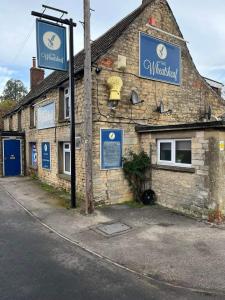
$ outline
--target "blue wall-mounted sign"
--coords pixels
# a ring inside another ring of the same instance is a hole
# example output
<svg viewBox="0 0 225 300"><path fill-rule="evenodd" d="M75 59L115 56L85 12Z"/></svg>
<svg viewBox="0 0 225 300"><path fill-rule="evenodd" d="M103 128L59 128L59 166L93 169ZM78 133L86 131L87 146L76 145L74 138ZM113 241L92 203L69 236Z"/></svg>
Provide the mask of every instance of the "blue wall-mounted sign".
<svg viewBox="0 0 225 300"><path fill-rule="evenodd" d="M66 28L62 26L37 19L36 22L36 26L37 48L37 53L38 67L56 70L67 71L68 69L67 57L66 36Z"/></svg>
<svg viewBox="0 0 225 300"><path fill-rule="evenodd" d="M123 130L119 129L101 129L101 169L115 169L122 168L122 163L123 143Z"/></svg>
<svg viewBox="0 0 225 300"><path fill-rule="evenodd" d="M32 143L31 146L31 164L33 167L37 167L37 150L36 143Z"/></svg>
<svg viewBox="0 0 225 300"><path fill-rule="evenodd" d="M181 52L180 47L175 45L153 37L144 33L140 33L140 76L148 79L160 81L176 85L181 85Z"/></svg>
<svg viewBox="0 0 225 300"><path fill-rule="evenodd" d="M50 143L48 142L43 142L42 145L42 168L46 169L50 169L51 167L51 162L50 147Z"/></svg>

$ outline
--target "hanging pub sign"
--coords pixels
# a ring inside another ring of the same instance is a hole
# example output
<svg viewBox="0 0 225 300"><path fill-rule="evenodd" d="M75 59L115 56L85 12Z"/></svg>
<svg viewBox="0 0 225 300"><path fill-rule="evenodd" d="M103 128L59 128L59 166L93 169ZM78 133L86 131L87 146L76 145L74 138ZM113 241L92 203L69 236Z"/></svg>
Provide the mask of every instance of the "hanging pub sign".
<svg viewBox="0 0 225 300"><path fill-rule="evenodd" d="M140 33L140 72L140 76L149 79L168 83L176 85L181 85L181 52L180 47L175 45L153 37L144 33Z"/></svg>
<svg viewBox="0 0 225 300"><path fill-rule="evenodd" d="M122 159L123 139L123 130L119 129L101 129L101 169L115 169L122 168Z"/></svg>
<svg viewBox="0 0 225 300"><path fill-rule="evenodd" d="M38 67L56 70L67 71L68 69L67 57L66 40L66 28L62 26L52 23L44 21L37 19L36 22L36 27L37 49L37 53Z"/></svg>
<svg viewBox="0 0 225 300"><path fill-rule="evenodd" d="M42 168L45 169L50 169L51 167L50 149L50 143L48 142L43 142L42 145Z"/></svg>

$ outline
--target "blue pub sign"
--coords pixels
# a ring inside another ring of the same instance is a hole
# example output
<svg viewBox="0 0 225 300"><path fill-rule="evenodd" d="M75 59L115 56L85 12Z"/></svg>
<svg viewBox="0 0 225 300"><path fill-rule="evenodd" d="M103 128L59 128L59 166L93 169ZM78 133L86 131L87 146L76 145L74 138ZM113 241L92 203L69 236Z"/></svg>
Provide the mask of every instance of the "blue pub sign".
<svg viewBox="0 0 225 300"><path fill-rule="evenodd" d="M168 83L176 85L181 85L181 51L179 46L175 45L153 37L144 33L140 33L140 76L149 79Z"/></svg>
<svg viewBox="0 0 225 300"><path fill-rule="evenodd" d="M42 145L42 168L45 169L49 169L51 168L51 164L50 149L50 143L48 142L43 142Z"/></svg>
<svg viewBox="0 0 225 300"><path fill-rule="evenodd" d="M123 142L123 130L121 129L101 129L101 169L117 169L122 168L122 162Z"/></svg>
<svg viewBox="0 0 225 300"><path fill-rule="evenodd" d="M37 49L37 53L38 67L56 70L67 71L68 67L67 59L66 38L66 28L62 26L48 22L37 19L36 22L36 27Z"/></svg>

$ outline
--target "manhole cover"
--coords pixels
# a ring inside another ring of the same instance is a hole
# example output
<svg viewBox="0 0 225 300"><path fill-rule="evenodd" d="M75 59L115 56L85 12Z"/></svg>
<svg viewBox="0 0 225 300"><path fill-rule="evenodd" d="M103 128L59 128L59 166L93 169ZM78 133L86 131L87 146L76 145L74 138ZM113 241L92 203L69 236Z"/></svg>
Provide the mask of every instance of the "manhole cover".
<svg viewBox="0 0 225 300"><path fill-rule="evenodd" d="M123 223L119 222L114 222L116 223L109 223L101 224L95 227L96 230L101 233L105 235L110 236L120 234L125 232L131 229L131 227Z"/></svg>

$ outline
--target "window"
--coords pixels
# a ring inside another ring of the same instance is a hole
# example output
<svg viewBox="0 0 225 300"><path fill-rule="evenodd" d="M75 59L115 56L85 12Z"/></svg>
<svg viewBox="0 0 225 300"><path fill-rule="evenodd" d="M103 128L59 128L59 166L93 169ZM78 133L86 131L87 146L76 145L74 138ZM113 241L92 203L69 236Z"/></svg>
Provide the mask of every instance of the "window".
<svg viewBox="0 0 225 300"><path fill-rule="evenodd" d="M71 158L70 143L63 143L63 173L69 175L71 174Z"/></svg>
<svg viewBox="0 0 225 300"><path fill-rule="evenodd" d="M158 140L158 145L157 143L158 149L158 163L161 164L170 165L183 166L190 167L192 162L191 140L185 140Z"/></svg>
<svg viewBox="0 0 225 300"><path fill-rule="evenodd" d="M36 126L36 113L35 108L34 106L30 106L30 128L35 128Z"/></svg>
<svg viewBox="0 0 225 300"><path fill-rule="evenodd" d="M64 91L64 119L69 119L70 117L70 101L69 88L65 88Z"/></svg>
<svg viewBox="0 0 225 300"><path fill-rule="evenodd" d="M40 129L44 129L51 128L55 127L55 104L54 102L50 102L50 103L45 104L37 108L37 128Z"/></svg>
<svg viewBox="0 0 225 300"><path fill-rule="evenodd" d="M30 144L29 142L29 165L34 168L37 168L37 147L35 142L31 142Z"/></svg>

